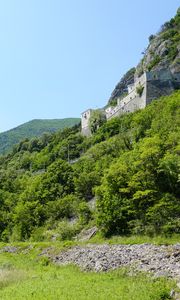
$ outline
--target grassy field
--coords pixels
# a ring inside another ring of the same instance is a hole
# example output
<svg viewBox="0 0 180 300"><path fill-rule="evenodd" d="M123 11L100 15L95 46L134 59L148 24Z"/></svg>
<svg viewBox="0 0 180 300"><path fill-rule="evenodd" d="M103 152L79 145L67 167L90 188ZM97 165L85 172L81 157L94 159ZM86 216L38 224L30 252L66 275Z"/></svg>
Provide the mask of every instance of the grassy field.
<svg viewBox="0 0 180 300"><path fill-rule="evenodd" d="M149 243L159 245L170 245L175 244L180 242L180 236L179 234L175 234L171 236L156 236L152 237L143 235L139 235L121 236L113 236L109 238L105 238L99 233L98 233L93 237L91 238L90 243L96 243L101 244L99 243L118 244L138 244Z"/></svg>
<svg viewBox="0 0 180 300"><path fill-rule="evenodd" d="M162 300L169 299L170 290L175 287L175 282L164 279L154 279L143 274L139 274L136 276L129 276L126 269L105 273L82 272L76 266L67 266L61 267L51 264L47 258L40 255L44 247L50 246L45 243L33 244L32 250L27 243L18 245L22 248L16 253L0 253L0 299L5 300L30 300L28 299L40 300L45 299L50 300L87 300L106 300ZM58 249L63 246L59 242Z"/></svg>

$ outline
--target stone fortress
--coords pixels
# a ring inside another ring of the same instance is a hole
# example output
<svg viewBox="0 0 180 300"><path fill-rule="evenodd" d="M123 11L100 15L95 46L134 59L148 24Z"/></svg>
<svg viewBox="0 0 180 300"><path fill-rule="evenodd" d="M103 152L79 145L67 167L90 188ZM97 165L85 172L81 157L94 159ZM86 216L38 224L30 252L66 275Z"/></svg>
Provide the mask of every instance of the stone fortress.
<svg viewBox="0 0 180 300"><path fill-rule="evenodd" d="M117 98L117 104L114 108L110 106L105 109L100 109L104 111L107 120L111 119L111 118L119 116L125 113L133 112L137 110L145 108L152 100L163 96L171 94L174 90L180 88L180 73L172 73L170 69L162 69L160 70L145 72L139 77L134 77L134 83L127 86L127 88L124 92L127 94L122 98ZM88 137L91 133L89 125L89 120L94 109L89 109L81 114L81 124L82 134Z"/></svg>

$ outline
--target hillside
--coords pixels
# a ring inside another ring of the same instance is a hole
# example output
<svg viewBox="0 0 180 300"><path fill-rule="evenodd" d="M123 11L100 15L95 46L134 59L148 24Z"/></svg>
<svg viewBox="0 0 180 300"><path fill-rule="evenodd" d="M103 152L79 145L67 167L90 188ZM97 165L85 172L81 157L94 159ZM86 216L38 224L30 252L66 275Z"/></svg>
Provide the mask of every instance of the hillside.
<svg viewBox="0 0 180 300"><path fill-rule="evenodd" d="M0 154L6 153L7 152L12 149L14 145L18 143L22 140L25 139L29 139L40 136L44 133L49 133L66 128L67 127L71 127L79 123L81 119L75 118L66 118L64 119L54 119L50 120L46 119L36 119L23 124L17 127L2 133L0 133Z"/></svg>
<svg viewBox="0 0 180 300"><path fill-rule="evenodd" d="M0 157L0 191L1 195L0 228L0 238L5 241L33 239L51 239L54 235L59 239L70 239L85 227L96 225L105 235L120 234L148 234L152 235L162 233L167 234L180 233L179 176L180 161L179 157L180 125L180 91L153 102L143 110L110 120L106 123L92 136L88 138L81 135L78 126L34 140L21 142L9 155ZM96 202L96 209L93 203Z"/></svg>

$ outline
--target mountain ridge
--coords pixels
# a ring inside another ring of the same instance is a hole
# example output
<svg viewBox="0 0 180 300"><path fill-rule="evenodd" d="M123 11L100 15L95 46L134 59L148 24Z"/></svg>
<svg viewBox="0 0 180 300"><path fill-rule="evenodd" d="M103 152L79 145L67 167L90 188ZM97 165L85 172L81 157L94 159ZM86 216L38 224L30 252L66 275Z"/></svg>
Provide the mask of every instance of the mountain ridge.
<svg viewBox="0 0 180 300"><path fill-rule="evenodd" d="M12 149L15 144L17 144L24 139L29 139L41 136L44 133L51 133L65 128L68 127L68 128L78 124L81 120L78 118L64 118L62 119L34 119L8 130L0 133L0 154L2 154L6 153Z"/></svg>

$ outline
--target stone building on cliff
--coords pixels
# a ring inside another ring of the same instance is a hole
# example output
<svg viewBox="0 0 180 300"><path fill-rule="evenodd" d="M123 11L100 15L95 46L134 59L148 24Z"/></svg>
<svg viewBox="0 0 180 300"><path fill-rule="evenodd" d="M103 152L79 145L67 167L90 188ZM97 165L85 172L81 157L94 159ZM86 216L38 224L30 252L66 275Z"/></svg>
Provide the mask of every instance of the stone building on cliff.
<svg viewBox="0 0 180 300"><path fill-rule="evenodd" d="M120 116L125 113L133 112L137 110L145 108L152 100L170 94L175 90L180 88L180 73L173 73L168 69L163 69L154 71L145 72L139 77L134 78L134 83L127 86L126 96L122 98L117 98L117 104L114 108L110 106L105 109L106 119L108 120L114 117ZM89 122L93 109L89 109L81 114L81 124L82 134L88 136L91 134L90 125L89 127Z"/></svg>

